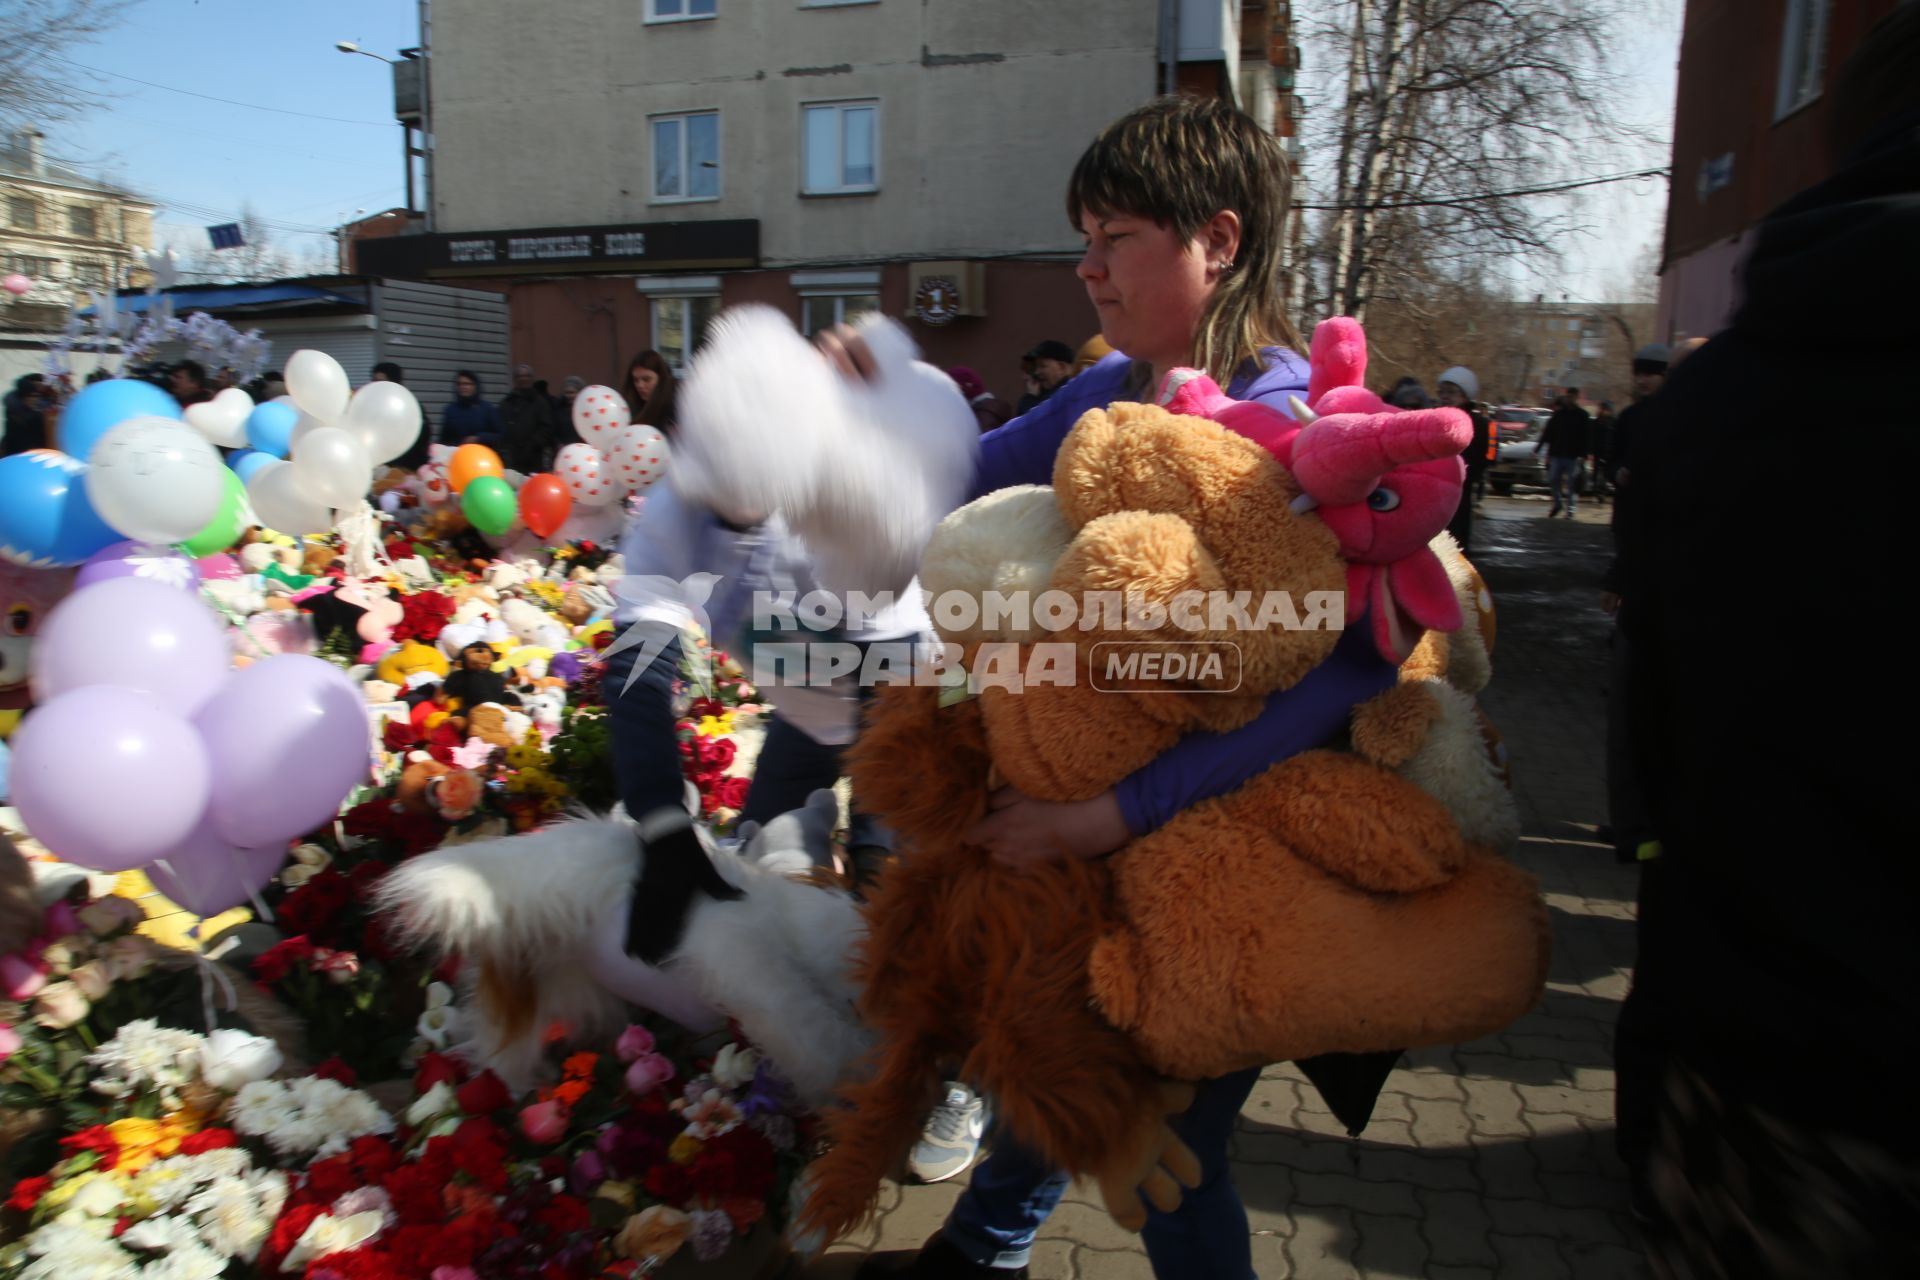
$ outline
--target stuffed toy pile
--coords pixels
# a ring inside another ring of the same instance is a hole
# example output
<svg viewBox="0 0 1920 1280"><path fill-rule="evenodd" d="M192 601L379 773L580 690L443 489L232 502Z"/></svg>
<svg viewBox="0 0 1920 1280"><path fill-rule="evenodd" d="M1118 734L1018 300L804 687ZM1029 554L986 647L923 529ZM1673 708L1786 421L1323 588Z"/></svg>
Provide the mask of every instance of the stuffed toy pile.
<svg viewBox="0 0 1920 1280"><path fill-rule="evenodd" d="M1459 493L1464 422L1336 404L1315 422L1220 423L1154 406L1120 404L1084 415L1057 454L1052 486L1004 489L955 512L936 532L920 568L927 593L1059 589L1078 599L1114 590L1166 606L1184 591L1286 592L1296 604L1348 589L1346 622L1366 626L1383 653L1420 662L1382 701L1356 710L1352 752L1317 750L1274 765L1232 793L1197 805L1108 858L1009 870L963 840L1002 782L1036 798L1069 802L1099 795L1191 731L1238 728L1330 654L1340 634L1330 629L1071 631L1080 662L1074 682L985 689L957 703L930 687L881 689L851 768L864 804L896 827L903 850L868 903L861 1012L881 1043L873 1074L843 1090L849 1106L829 1119L836 1146L812 1169L802 1225L830 1239L857 1224L910 1147L943 1078L954 1072L994 1098L999 1121L1017 1141L1070 1173L1095 1177L1117 1222L1137 1229L1151 1203L1171 1210L1198 1166L1167 1125L1198 1081L1256 1064L1468 1040L1503 1026L1534 1003L1545 976L1548 931L1534 883L1488 844L1512 830L1511 808L1470 700L1489 648L1470 568L1437 534ZM1097 644L1168 641L1236 657L1218 678L1094 685ZM1034 644L1037 633L943 633L970 660L987 644ZM1348 510L1356 505L1379 516L1405 505L1430 527L1369 521ZM1217 388L1193 387L1186 407L1221 409ZM1438 623L1453 631L1421 652L1418 630ZM1470 749L1456 733L1452 710L1475 726Z"/></svg>

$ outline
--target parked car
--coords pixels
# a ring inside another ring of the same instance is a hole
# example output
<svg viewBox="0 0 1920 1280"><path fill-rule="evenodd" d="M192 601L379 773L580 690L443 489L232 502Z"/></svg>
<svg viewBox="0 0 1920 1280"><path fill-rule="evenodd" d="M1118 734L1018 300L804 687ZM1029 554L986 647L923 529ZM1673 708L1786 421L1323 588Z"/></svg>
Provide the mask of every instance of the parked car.
<svg viewBox="0 0 1920 1280"><path fill-rule="evenodd" d="M1545 459L1535 451L1551 415L1546 409L1506 406L1495 409L1490 418L1490 446L1494 452L1487 474L1487 482L1497 495L1510 495L1518 485L1542 487L1547 483Z"/></svg>

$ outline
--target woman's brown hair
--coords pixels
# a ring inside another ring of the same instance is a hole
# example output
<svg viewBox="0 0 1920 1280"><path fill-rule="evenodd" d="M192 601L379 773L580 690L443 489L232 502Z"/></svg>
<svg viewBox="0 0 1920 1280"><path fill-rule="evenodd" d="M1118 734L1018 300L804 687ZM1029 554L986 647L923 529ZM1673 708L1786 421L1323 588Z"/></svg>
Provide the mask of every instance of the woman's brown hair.
<svg viewBox="0 0 1920 1280"><path fill-rule="evenodd" d="M676 422L676 382L671 366L656 350L646 349L637 354L630 362L619 389L626 401L635 423L654 426L669 434ZM645 402L636 402L633 385L633 372L641 367L654 372L658 379L654 393Z"/></svg>
<svg viewBox="0 0 1920 1280"><path fill-rule="evenodd" d="M1142 216L1173 230L1183 242L1191 242L1214 216L1229 209L1240 218L1240 245L1234 264L1218 281L1194 337L1192 363L1225 387L1241 364L1271 345L1299 350L1299 335L1283 310L1279 269L1290 197L1290 169L1278 140L1244 113L1219 99L1170 95L1137 108L1104 129L1078 161L1068 184L1066 211L1076 231L1083 229L1083 214Z"/></svg>

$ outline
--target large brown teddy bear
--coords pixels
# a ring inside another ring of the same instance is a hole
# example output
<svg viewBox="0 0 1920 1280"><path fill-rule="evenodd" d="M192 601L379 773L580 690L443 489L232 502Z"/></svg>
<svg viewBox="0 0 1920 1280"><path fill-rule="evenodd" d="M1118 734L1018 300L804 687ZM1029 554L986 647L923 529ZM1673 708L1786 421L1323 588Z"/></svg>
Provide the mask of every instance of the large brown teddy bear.
<svg viewBox="0 0 1920 1280"><path fill-rule="evenodd" d="M1339 635L1323 629L1216 632L1168 627L1159 631L943 632L972 659L988 644L1071 640L1078 654L1077 681L1013 691L992 687L956 704L933 687L882 688L851 764L858 794L902 836L902 854L869 901L862 1013L882 1042L873 1075L846 1088L847 1108L829 1118L835 1145L813 1168L802 1223L833 1237L867 1214L881 1179L897 1169L950 1068L994 1098L999 1121L1024 1144L1067 1171L1097 1177L1117 1222L1137 1228L1147 1200L1171 1209L1198 1166L1165 1123L1190 1095L1171 1083L1334 1050L1373 1051L1479 1036L1530 1006L1545 972L1545 922L1531 879L1464 841L1446 807L1388 769L1354 756L1318 751L1275 766L1230 795L1195 807L1110 858L1011 871L962 840L1002 781L1040 799L1073 800L1099 795L1190 731L1234 729L1328 656ZM929 546L920 577L928 593L1060 589L1078 599L1115 590L1167 606L1187 590L1287 591L1302 611L1346 583L1336 541L1316 516L1291 511L1299 487L1267 451L1213 423L1143 405L1087 413L1059 450L1052 489L1028 486L991 495L949 517ZM1201 652L1237 653L1223 679L1093 688L1095 645L1112 641L1175 641ZM1408 716L1401 731L1377 735L1417 755L1421 723Z"/></svg>

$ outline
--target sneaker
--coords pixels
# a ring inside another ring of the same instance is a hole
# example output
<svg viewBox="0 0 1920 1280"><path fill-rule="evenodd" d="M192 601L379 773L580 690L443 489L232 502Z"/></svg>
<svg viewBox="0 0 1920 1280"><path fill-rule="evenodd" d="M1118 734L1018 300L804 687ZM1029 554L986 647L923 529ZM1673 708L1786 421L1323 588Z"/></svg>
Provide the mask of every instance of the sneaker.
<svg viewBox="0 0 1920 1280"><path fill-rule="evenodd" d="M951 1178L966 1170L977 1154L985 1129L985 1106L979 1095L963 1084L949 1081L944 1101L932 1111L922 1136L909 1157L908 1171L918 1182L931 1183Z"/></svg>
<svg viewBox="0 0 1920 1280"><path fill-rule="evenodd" d="M972 1262L941 1234L937 1234L920 1250L892 1250L868 1255L856 1274L856 1280L968 1280L977 1277L986 1280L1026 1280L1030 1273L1026 1265L1015 1268L996 1268Z"/></svg>

